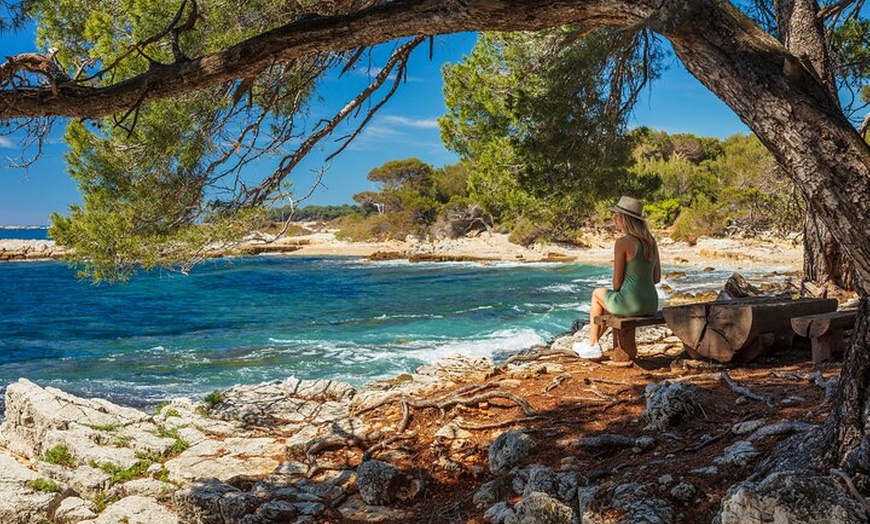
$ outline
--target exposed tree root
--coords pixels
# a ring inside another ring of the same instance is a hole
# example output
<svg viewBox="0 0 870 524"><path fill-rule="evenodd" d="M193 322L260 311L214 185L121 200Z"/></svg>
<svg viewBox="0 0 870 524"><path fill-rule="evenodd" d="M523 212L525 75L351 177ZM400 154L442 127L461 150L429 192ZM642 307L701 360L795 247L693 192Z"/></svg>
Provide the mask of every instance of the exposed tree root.
<svg viewBox="0 0 870 524"><path fill-rule="evenodd" d="M510 364L518 362L528 362L537 360L545 357L562 356L574 359L579 359L576 353L570 350L565 350L553 349L550 347L544 347L544 348L533 353L527 354L514 355L508 358L498 369L505 369Z"/></svg>
<svg viewBox="0 0 870 524"><path fill-rule="evenodd" d="M844 471L833 468L830 470L830 474L838 476L844 480L850 492L863 506L868 515L870 513L870 504L861 494L857 489L848 475Z"/></svg>
<svg viewBox="0 0 870 524"><path fill-rule="evenodd" d="M569 373L566 373L559 375L553 379L553 381L542 389L542 393L546 393L554 389L573 376Z"/></svg>
<svg viewBox="0 0 870 524"><path fill-rule="evenodd" d="M461 423L454 420L454 424L461 429L471 431L475 431L495 429L506 427L518 424L540 420L545 417L539 416L533 416L529 417L525 417L498 422L487 424L477 425Z"/></svg>
<svg viewBox="0 0 870 524"><path fill-rule="evenodd" d="M720 374L721 378L729 388L737 394L763 403L769 407L773 408L773 402L769 397L755 393L734 381L727 372L725 369Z"/></svg>
<svg viewBox="0 0 870 524"><path fill-rule="evenodd" d="M365 450L362 456L361 462L364 462L370 459L374 453L384 450L391 444L399 440L413 439L417 437L416 433L410 433L405 435L393 435L371 446Z"/></svg>

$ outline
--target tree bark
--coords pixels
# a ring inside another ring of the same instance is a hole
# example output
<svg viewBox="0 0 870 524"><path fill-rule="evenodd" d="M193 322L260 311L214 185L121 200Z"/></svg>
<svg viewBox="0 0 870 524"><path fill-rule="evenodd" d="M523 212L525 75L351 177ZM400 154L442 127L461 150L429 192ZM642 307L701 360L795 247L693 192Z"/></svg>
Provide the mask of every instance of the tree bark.
<svg viewBox="0 0 870 524"><path fill-rule="evenodd" d="M836 83L825 38L825 28L819 16L819 8L816 0L777 0L776 5L777 26L784 46L809 69L816 74L835 100L837 100ZM825 287L832 285L845 290L854 290L854 264L811 206L807 206L803 240L804 252L804 279L817 283Z"/></svg>
<svg viewBox="0 0 870 524"><path fill-rule="evenodd" d="M858 321L851 335L851 341L844 357L844 367L840 377L836 404L825 425L826 437L822 442L820 462L822 466L837 465L849 471L859 471L866 475L870 473L870 350L870 321L870 297L865 295L861 300L858 310Z"/></svg>
<svg viewBox="0 0 870 524"><path fill-rule="evenodd" d="M731 5L713 0L697 7L690 26L678 27L667 36L689 71L728 104L765 144L800 189L813 211L855 264L855 285L863 299L854 335L845 356L846 364L841 375L842 384L835 408L827 423L826 437L814 451L822 456L821 466L840 465L870 473L870 461L858 459L869 455L868 416L870 412L870 313L867 294L870 283L870 208L870 149L842 113L837 102L820 79L797 59L755 26L747 24Z"/></svg>
<svg viewBox="0 0 870 524"><path fill-rule="evenodd" d="M845 249L828 230L821 218L812 207L808 206L805 221L803 241L804 255L804 279L818 284L825 288L832 285L844 290L855 290L854 266Z"/></svg>

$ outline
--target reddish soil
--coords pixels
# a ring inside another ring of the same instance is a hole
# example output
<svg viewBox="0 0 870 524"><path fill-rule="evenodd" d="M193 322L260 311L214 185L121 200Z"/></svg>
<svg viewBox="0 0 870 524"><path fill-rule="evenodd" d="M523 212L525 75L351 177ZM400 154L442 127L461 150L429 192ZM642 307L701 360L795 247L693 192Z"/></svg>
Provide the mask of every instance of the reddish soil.
<svg viewBox="0 0 870 524"><path fill-rule="evenodd" d="M679 357L643 356L627 367L610 362L597 363L564 356L541 359L534 362L556 364L545 371L518 379L503 371L478 382L479 392L497 391L514 394L526 400L538 414L529 418L514 401L497 397L471 406L457 405L443 411L432 408L412 408L408 436L372 455L420 476L427 482L424 492L412 503L414 522L441 523L484 523L483 511L472 504L472 496L483 483L493 479L487 460L489 446L500 433L513 429L528 432L536 444L530 464L547 465L558 471L570 463L590 485L612 486L635 481L658 487L658 479L667 473L677 482L689 482L703 492L700 502L685 506L674 502L663 488L659 496L673 504L677 522L696 523L711 521L727 488L750 475L756 461L745 467L721 466L715 475L692 473L696 469L707 467L731 444L747 437L732 434L730 428L737 422L762 418L768 425L782 420L822 423L831 405L824 403L824 391L809 378L819 368L813 365L807 349L793 349L763 356L755 362L740 366L707 366L702 369L685 366L698 361L684 361ZM644 390L649 383L680 379L700 386L698 414L676 423L663 432L648 430L641 414L645 407ZM629 449L587 450L573 445L579 438L610 432L635 438L644 435L654 437L657 445L651 450L636 454ZM436 432L457 417L466 427L505 423L501 428L470 430L471 436L458 447L435 437ZM401 405L392 403L361 415L372 426L396 430L403 417ZM723 369L735 381L755 394L771 398L772 409L766 403L741 397L719 377ZM764 457L784 436L777 436L753 443ZM839 373L839 363L820 368L825 379ZM449 389L421 400L434 400L451 396ZM699 445L711 436L721 437L708 445ZM346 449L339 460L360 460L347 455ZM336 512L334 522L344 522ZM453 391L470 385L458 384Z"/></svg>

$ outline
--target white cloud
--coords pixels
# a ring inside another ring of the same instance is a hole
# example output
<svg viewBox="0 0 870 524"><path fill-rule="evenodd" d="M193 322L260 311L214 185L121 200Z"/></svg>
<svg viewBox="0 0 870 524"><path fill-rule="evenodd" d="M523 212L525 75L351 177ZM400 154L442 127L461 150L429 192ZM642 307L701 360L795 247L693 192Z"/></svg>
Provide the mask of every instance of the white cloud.
<svg viewBox="0 0 870 524"><path fill-rule="evenodd" d="M14 142L4 137L0 136L0 148L7 149L13 149L15 146Z"/></svg>
<svg viewBox="0 0 870 524"><path fill-rule="evenodd" d="M436 119L417 119L400 116L386 116L381 119L383 124L414 128L417 129L438 129L438 124Z"/></svg>

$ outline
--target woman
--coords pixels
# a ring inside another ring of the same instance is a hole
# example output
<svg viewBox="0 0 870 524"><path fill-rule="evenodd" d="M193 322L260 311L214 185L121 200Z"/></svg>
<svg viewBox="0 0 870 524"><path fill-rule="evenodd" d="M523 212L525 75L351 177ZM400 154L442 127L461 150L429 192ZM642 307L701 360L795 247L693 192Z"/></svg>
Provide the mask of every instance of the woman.
<svg viewBox="0 0 870 524"><path fill-rule="evenodd" d="M624 195L612 209L614 224L624 235L616 241L614 251L613 289L601 288L595 289L592 295L590 314L590 325L588 341L575 343L572 348L582 358L599 358L603 353L598 341L604 327L595 323L596 317L603 314L611 314L621 316L646 316L655 314L658 308L658 295L655 286L660 280L661 272L657 245L642 216L642 203L637 199Z"/></svg>

